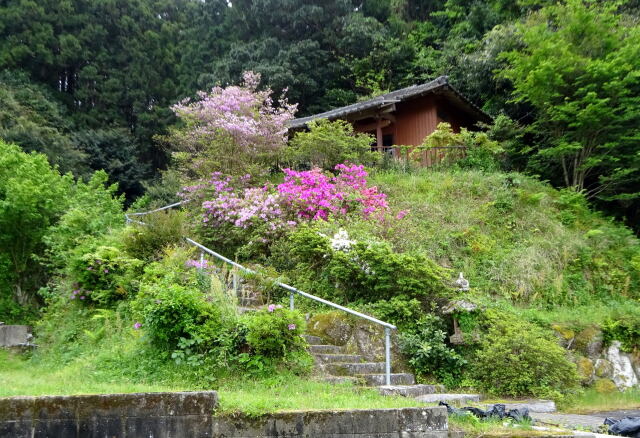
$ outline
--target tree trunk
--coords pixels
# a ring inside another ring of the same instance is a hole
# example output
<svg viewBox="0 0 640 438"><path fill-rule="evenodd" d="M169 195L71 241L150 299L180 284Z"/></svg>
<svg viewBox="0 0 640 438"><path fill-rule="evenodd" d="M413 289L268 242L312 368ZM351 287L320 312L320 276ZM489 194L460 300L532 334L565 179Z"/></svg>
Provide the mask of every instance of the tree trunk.
<svg viewBox="0 0 640 438"><path fill-rule="evenodd" d="M22 286L19 281L14 284L14 297L18 304L22 306L24 306L30 303L31 299L31 298L27 292L23 290Z"/></svg>

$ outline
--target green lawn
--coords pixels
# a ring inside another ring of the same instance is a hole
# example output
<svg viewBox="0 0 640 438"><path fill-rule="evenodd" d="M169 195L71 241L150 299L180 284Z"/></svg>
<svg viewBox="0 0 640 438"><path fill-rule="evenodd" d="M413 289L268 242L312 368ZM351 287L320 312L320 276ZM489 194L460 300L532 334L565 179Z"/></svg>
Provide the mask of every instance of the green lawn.
<svg viewBox="0 0 640 438"><path fill-rule="evenodd" d="M422 404L413 399L401 397L383 397L374 389L345 384L333 385L285 373L259 379L230 377L212 385L211 389L216 389L220 398L220 413L233 413L242 412L252 416L272 412L298 410L395 408L418 406ZM126 376L106 378L102 375L91 372L90 357L85 361L81 359L55 369L49 363L41 365L0 351L0 397L23 395L66 395L79 394L175 391L197 389L189 385L138 383Z"/></svg>
<svg viewBox="0 0 640 438"><path fill-rule="evenodd" d="M91 372L85 361L80 360L59 368L55 369L49 364L45 365L34 364L19 357L0 350L0 397L24 395L63 395L109 393L118 393L172 391L184 389L178 386L173 386L137 383L130 379L123 377L110 381L96 378Z"/></svg>
<svg viewBox="0 0 640 438"><path fill-rule="evenodd" d="M375 389L344 384L331 385L326 383L304 378L288 376L278 376L273 378L255 381L242 381L224 384L219 388L221 411L226 413L243 412L250 415L259 415L266 412L328 409L332 410L347 409L356 409L399 408L425 405L414 399L402 397L384 397L378 394Z"/></svg>

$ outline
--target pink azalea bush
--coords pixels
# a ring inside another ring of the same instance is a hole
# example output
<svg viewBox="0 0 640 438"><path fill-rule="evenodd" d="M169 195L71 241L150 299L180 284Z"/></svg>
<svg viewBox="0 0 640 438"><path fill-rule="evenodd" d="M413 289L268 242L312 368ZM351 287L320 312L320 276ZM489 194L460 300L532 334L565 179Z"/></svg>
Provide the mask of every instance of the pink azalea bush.
<svg viewBox="0 0 640 438"><path fill-rule="evenodd" d="M349 214L360 214L366 218L382 219L388 208L385 194L367 184L367 173L362 165L340 164L335 168L338 173L334 176L326 174L317 168L307 171L284 170L284 182L276 186L269 184L256 188L249 185L249 176L237 177L225 176L215 171L207 181L184 189L182 196L197 202L201 207L201 226L206 235L218 243L234 246L250 243L254 246L265 245L273 241L303 221L327 220L333 217L343 217Z"/></svg>
<svg viewBox="0 0 640 438"><path fill-rule="evenodd" d="M277 187L278 192L283 195L287 204L293 208L298 216L304 219L321 219L326 220L332 215L344 215L361 207L363 216L368 217L377 212L382 212L388 208L385 194L378 192L377 187L368 187L366 179L368 175L362 165L339 164L334 168L339 172L337 176L331 177L323 173L317 168L307 171L300 172L289 169L284 169L285 181Z"/></svg>
<svg viewBox="0 0 640 438"><path fill-rule="evenodd" d="M218 172L214 172L206 183L185 187L182 194L183 198L199 200L202 210L201 222L203 227L219 230L231 227L240 230L252 230L259 227L263 235L272 237L284 229L289 228L296 225L295 216L283 206L282 198L272 185L265 185L261 187L249 187L249 176L235 177L225 176Z"/></svg>

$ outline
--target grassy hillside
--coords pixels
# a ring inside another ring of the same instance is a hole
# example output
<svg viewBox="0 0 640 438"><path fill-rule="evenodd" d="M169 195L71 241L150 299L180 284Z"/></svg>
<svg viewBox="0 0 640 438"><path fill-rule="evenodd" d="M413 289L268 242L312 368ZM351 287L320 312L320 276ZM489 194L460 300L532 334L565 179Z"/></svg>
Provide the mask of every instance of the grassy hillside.
<svg viewBox="0 0 640 438"><path fill-rule="evenodd" d="M409 212L397 227L383 236L399 251L415 250L426 252L442 265L464 273L477 297L498 296L516 303L547 307L584 305L602 300L634 299L640 297L640 247L638 239L628 229L589 210L583 197L573 192L555 190L549 185L521 174L485 173L478 171L437 171L423 170L415 173L377 172L370 180L387 194L393 210L405 210Z"/></svg>
<svg viewBox="0 0 640 438"><path fill-rule="evenodd" d="M224 254L264 268L272 276L279 276L310 292L362 309L400 326L400 346L410 366L422 381L438 381L454 387L467 386L496 395L532 395L565 399L577 390L578 376L551 331L559 324L577 332L592 323L605 330L605 340L622 339L628 349L638 345L640 245L629 230L590 211L581 195L553 189L547 184L519 174L449 169L422 169L409 172L377 170L367 180L385 194L388 205L379 216L366 216L358 206L324 220L301 220L277 233L263 226L236 227L232 221L219 227L193 226L202 213L195 202L187 214L163 213L148 218L146 227L100 226L86 235L73 231L95 216L62 218L64 236L83 236L61 248L57 275L43 292L48 304L35 330L39 348L30 359L1 356L0 395L219 388L225 409L257 412L294 406L327 407L406 406L407 400L382 399L370 391L308 382L310 367L303 345L297 341L304 325L302 314L264 311L240 316L211 266L198 267L198 254L181 244L183 235L194 236ZM471 346L450 346L451 320L440 311L449 302L462 297L480 305L480 312L462 322L479 338ZM531 347L530 354L521 356L496 379L487 374L504 351ZM272 301L286 303L287 297L256 277L254 287L265 287ZM456 291L453 282L461 271L473 286L467 294ZM314 314L325 310L297 300L301 309ZM347 231L340 248L335 246L336 232ZM247 392L265 394L245 404ZM527 367L526 384L519 380L523 367ZM271 339L287 340L273 350ZM270 398L273 390L282 395L275 404ZM295 319L295 331L286 327Z"/></svg>

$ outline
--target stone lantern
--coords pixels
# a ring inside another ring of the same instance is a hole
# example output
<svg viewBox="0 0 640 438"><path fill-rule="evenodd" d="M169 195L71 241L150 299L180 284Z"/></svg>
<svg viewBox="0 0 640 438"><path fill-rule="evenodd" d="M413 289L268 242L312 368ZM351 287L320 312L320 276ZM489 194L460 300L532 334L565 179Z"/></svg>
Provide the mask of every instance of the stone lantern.
<svg viewBox="0 0 640 438"><path fill-rule="evenodd" d="M444 308L442 313L452 315L454 330L454 334L450 336L449 341L450 339L451 344L460 345L465 343L463 332L460 329L458 320L455 314L462 312L471 312L476 310L477 306L470 302L463 300L457 300L452 302ZM466 283L468 288L468 281L463 278L461 273L460 276Z"/></svg>

